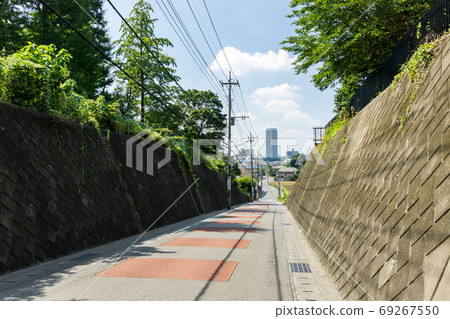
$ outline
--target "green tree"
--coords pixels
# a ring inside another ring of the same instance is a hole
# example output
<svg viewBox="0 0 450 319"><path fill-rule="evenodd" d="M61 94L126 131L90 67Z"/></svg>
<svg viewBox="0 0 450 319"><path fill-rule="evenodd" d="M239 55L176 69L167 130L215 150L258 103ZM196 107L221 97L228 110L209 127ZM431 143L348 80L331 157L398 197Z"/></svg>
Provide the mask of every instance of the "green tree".
<svg viewBox="0 0 450 319"><path fill-rule="evenodd" d="M306 155L302 153L297 153L292 155L289 165L291 167L295 167L297 168L305 162L306 162Z"/></svg>
<svg viewBox="0 0 450 319"><path fill-rule="evenodd" d="M173 102L173 96L177 94L177 89L171 85L174 79L178 79L173 68L176 66L174 59L163 53L164 47L171 47L172 43L167 38L158 38L154 32L154 25L157 20L152 18L153 9L147 1L139 0L134 6L127 21L151 51L152 55L128 26L123 22L120 29L121 33L121 37L116 43L117 47L116 54L121 60L126 71L137 80L141 83L155 96L166 104ZM117 75L121 82L120 87L124 96L125 104L129 108L131 108L134 114L138 114L143 122L147 120L154 126L166 127L165 123L174 121L174 114L160 103L150 94L127 77L122 72L118 71ZM153 54L161 62L159 63L153 56ZM160 63L166 67L163 68Z"/></svg>
<svg viewBox="0 0 450 319"><path fill-rule="evenodd" d="M17 52L4 57L0 57L0 100L39 110L45 111L53 115L70 119L80 123L85 123L100 128L116 129L117 125L117 118L118 112L116 103L108 104L101 94L96 100L88 99L74 92L76 82L70 78L70 73L68 65L72 56L64 49L58 51L54 45L42 45L30 44Z"/></svg>
<svg viewBox="0 0 450 319"><path fill-rule="evenodd" d="M343 0L338 2L331 0L292 0L290 5L292 12L288 17L294 19L293 23L296 27L295 34L282 42L284 49L296 55L296 59L294 63L297 74L306 73L311 66L318 65L316 74L312 76L312 82L321 90L333 87L337 87L335 99L336 111L344 110L348 111L350 98L362 84L365 78L379 66L391 53L391 48L421 17L436 0L378 0L372 8L373 0Z"/></svg>
<svg viewBox="0 0 450 319"><path fill-rule="evenodd" d="M276 174L276 172L273 167L272 164L268 163L267 166L267 172L268 176L275 176Z"/></svg>
<svg viewBox="0 0 450 319"><path fill-rule="evenodd" d="M238 164L237 162L233 164L231 168L231 174L233 178L234 178L241 175L242 174L241 170L239 166L239 162Z"/></svg>
<svg viewBox="0 0 450 319"><path fill-rule="evenodd" d="M26 28L29 23L29 17L25 11L20 7L23 7L27 1L23 0L0 0L0 50L4 50L6 54L14 53L27 44L27 32Z"/></svg>
<svg viewBox="0 0 450 319"><path fill-rule="evenodd" d="M73 81L70 81L69 77L70 73L68 68L68 64L71 58L70 54L64 49L58 51L54 45L42 45L30 44L14 54L0 58L0 98L1 100L26 106L48 108L60 108L64 100L64 89L72 85Z"/></svg>
<svg viewBox="0 0 450 319"><path fill-rule="evenodd" d="M246 196L250 197L250 195L252 192L252 179L248 176L244 176L236 179L238 187Z"/></svg>
<svg viewBox="0 0 450 319"><path fill-rule="evenodd" d="M184 123L182 128L180 134L191 139L223 139L225 135L226 123L226 115L222 114L223 106L218 96L214 93L210 91L188 90L179 95L178 100L176 104L181 111L186 115L186 120L189 124Z"/></svg>
<svg viewBox="0 0 450 319"><path fill-rule="evenodd" d="M105 91L106 87L112 83L112 78L110 74L110 67L99 53L88 44L77 34L66 26L62 21L39 2L35 0L22 1L27 8L29 16L29 21L26 27L31 39L34 43L47 45L53 44L59 49L65 49L71 53L72 58L68 65L72 78L77 82L77 92L84 93L91 98ZM109 37L107 33L107 22L105 18L105 13L103 9L103 0L79 0L75 1L55 0L46 0L51 6L75 27L83 33L86 37L92 41L106 54L110 55L112 50L112 45Z"/></svg>

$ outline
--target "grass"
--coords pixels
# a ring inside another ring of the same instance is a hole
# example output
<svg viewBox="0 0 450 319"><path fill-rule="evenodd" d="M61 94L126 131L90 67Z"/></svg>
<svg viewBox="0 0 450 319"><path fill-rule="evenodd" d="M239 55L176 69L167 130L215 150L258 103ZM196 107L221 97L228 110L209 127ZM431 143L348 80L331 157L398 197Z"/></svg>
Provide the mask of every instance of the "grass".
<svg viewBox="0 0 450 319"><path fill-rule="evenodd" d="M285 188L290 192L294 189L295 183L295 181L282 181L281 184L281 186Z"/></svg>
<svg viewBox="0 0 450 319"><path fill-rule="evenodd" d="M338 132L343 128L344 128L348 127L351 117L347 116L344 112L341 112L337 120L330 125L332 126L327 127L321 144L319 144L318 149L319 152L323 157L325 149L329 149L329 148ZM344 135L344 138L340 141L345 144L346 137ZM327 156L328 152L325 154L325 158Z"/></svg>
<svg viewBox="0 0 450 319"><path fill-rule="evenodd" d="M293 189L295 184L295 182L293 181L281 181L280 183L284 195L282 196L278 196L278 201L282 203L283 204L285 203L288 196ZM278 182L276 181L271 181L270 183L269 181L269 185L274 187L278 189ZM290 188L290 190L286 188L286 186Z"/></svg>
<svg viewBox="0 0 450 319"><path fill-rule="evenodd" d="M433 41L422 44L412 55L409 60L402 65L400 72L396 75L392 84L392 90L395 90L397 83L402 79L405 74L407 74L409 79L412 84L412 90L409 97L409 103L403 116L401 116L399 123L400 123L399 130L400 134L403 131L411 106L415 99L417 92L424 82L426 77L428 74L435 56L437 45L449 36L448 32L441 37Z"/></svg>

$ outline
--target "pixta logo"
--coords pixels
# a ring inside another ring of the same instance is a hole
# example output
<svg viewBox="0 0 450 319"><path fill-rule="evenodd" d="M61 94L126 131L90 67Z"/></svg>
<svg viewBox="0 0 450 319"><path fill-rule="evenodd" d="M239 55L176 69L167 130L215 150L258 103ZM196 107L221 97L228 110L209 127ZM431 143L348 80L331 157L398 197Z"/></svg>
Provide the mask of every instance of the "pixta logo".
<svg viewBox="0 0 450 319"><path fill-rule="evenodd" d="M160 169L171 161L171 149L169 145L169 138L161 138L157 140L150 130L143 130L126 141L126 166L144 172L144 163L146 160L146 173L152 176L154 175L154 152L159 148L164 146L165 150L165 155L163 159L157 163L157 169ZM220 158L219 151L222 150L221 144L221 140L217 139L194 139L192 144L193 156L193 165L201 165L201 146L214 146L208 154L209 158L214 160Z"/></svg>
<svg viewBox="0 0 450 319"><path fill-rule="evenodd" d="M133 156L135 153L136 165L136 170L144 172L144 149L146 152L146 173L152 176L154 175L154 152L159 148L163 146L168 140L164 138L160 139L154 143L155 139L149 130L143 130L126 141L126 166L132 168L134 167ZM165 156L161 161L157 163L157 168L159 169L171 161L171 150L169 145L165 149ZM135 152L133 149L133 145L138 141L139 141L135 148ZM146 135L150 135L148 137L142 140Z"/></svg>

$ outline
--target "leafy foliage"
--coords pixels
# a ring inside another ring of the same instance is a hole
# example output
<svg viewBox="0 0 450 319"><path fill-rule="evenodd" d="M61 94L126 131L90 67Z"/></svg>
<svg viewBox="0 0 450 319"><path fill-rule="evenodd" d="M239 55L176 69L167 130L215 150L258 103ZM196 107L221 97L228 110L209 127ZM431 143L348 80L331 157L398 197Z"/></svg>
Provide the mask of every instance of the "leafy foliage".
<svg viewBox="0 0 450 319"><path fill-rule="evenodd" d="M18 52L8 56L1 57L0 62L0 99L10 102L22 104L35 105L48 108L52 105L58 107L63 99L65 87L70 86L68 63L71 58L70 54L65 50L57 51L54 45L45 46L43 45L30 44Z"/></svg>
<svg viewBox="0 0 450 319"><path fill-rule="evenodd" d="M27 27L31 36L32 41L39 44L53 44L58 48L67 50L73 57L68 65L70 71L73 78L77 84L76 90L80 93L85 93L89 98L93 98L103 91L104 92L106 87L112 83L112 79L110 76L109 66L98 52L84 42L84 40L71 30L59 19L45 7L37 1L33 0L29 0L26 5L30 10L30 22ZM110 39L107 33L107 24L103 7L103 0L77 0L77 3L73 1L55 0L49 0L48 3L76 28L83 32L86 37L92 41L105 53L109 55L112 51L112 47Z"/></svg>
<svg viewBox="0 0 450 319"><path fill-rule="evenodd" d="M80 123L85 123L100 128L115 129L118 114L117 104L108 104L103 96L99 96L96 100L89 99L75 92L76 83L70 76L68 64L72 56L64 49L58 51L54 45L37 45L31 43L19 51L8 56L0 57L0 99L9 102L40 110L45 110L56 116L68 118Z"/></svg>
<svg viewBox="0 0 450 319"><path fill-rule="evenodd" d="M272 165L273 164L268 163L267 166L267 172L268 176L276 176L276 172Z"/></svg>
<svg viewBox="0 0 450 319"><path fill-rule="evenodd" d="M250 195L252 192L252 181L250 177L248 176L243 176L241 177L236 179L238 187L241 191L243 193L248 197L250 197Z"/></svg>
<svg viewBox="0 0 450 319"><path fill-rule="evenodd" d="M148 2L140 0L134 6L127 21L151 51L152 55L126 24L122 23L120 30L122 34L120 39L114 43L117 45L116 55L122 62L125 71L141 83L154 95L160 100L167 104L173 102L173 96L177 94L177 89L171 83L178 78L175 74L175 60L163 53L163 48L173 46L169 39L157 37L154 32L154 25L157 20L150 17L153 10ZM119 90L127 110L134 114L139 114L142 122L149 121L152 125L172 129L177 127L180 120L152 96L118 70L116 74L120 81ZM156 61L153 55L160 61L164 68Z"/></svg>
<svg viewBox="0 0 450 319"><path fill-rule="evenodd" d="M346 129L348 126L351 118L345 111L341 110L338 119L332 123L329 127L326 128L325 134L322 141L318 146L318 151L323 155L324 151L330 146L338 132L342 129ZM346 140L342 141L343 142Z"/></svg>
<svg viewBox="0 0 450 319"><path fill-rule="evenodd" d="M20 9L26 4L27 0L2 0L0 3L0 50L4 50L6 54L11 54L26 45L27 32L23 30L25 26L29 24L29 18L26 11Z"/></svg>
<svg viewBox="0 0 450 319"><path fill-rule="evenodd" d="M193 89L195 90L188 90L179 95L176 105L188 118L194 120L191 125L184 124L181 130L182 135L192 139L221 139L225 136L226 122L226 116L221 113L223 106L217 94L210 91L200 91Z"/></svg>
<svg viewBox="0 0 450 319"><path fill-rule="evenodd" d="M291 0L292 13L287 17L295 19L293 23L296 27L296 34L283 41L284 49L291 52L297 56L294 63L297 74L306 73L311 66L318 65L317 73L313 75L312 82L321 90L337 86L335 102L337 112L344 110L348 112L350 98L362 84L365 78L379 66L391 53L391 48L420 18L436 0L380 0L375 2L370 0L343 0L338 2L330 0Z"/></svg>
<svg viewBox="0 0 450 319"><path fill-rule="evenodd" d="M109 73L109 67L100 54L88 45L76 33L69 29L66 25L39 2L35 0L2 0L0 6L0 49L4 49L6 54L11 54L26 45L28 41L39 44L46 45L54 44L57 48L68 50L73 58L67 64L73 79L77 82L76 91L92 98L105 91L106 87L112 83L112 79ZM53 0L47 0L49 4L67 20L98 46L105 54L110 54L112 47L107 31L107 22L104 17L103 0L79 0L75 1Z"/></svg>
<svg viewBox="0 0 450 319"><path fill-rule="evenodd" d="M396 75L392 84L392 89L395 90L396 84L402 79L405 74L407 74L412 84L412 90L410 96L410 100L405 113L400 120L399 132L402 132L407 119L407 115L419 89L423 83L428 73L431 66L434 55L434 52L437 45L443 38L449 36L445 34L442 38L426 43L422 44L413 54L407 62L402 65L400 72Z"/></svg>
<svg viewBox="0 0 450 319"><path fill-rule="evenodd" d="M297 168L305 163L307 159L305 154L301 153L297 153L292 155L289 165L291 167L295 167Z"/></svg>

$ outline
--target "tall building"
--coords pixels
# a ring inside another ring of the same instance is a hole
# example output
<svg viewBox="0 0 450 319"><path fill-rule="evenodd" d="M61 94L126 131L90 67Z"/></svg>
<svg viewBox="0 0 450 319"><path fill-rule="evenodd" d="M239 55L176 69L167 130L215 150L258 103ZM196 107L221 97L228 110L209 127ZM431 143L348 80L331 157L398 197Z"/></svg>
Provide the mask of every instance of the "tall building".
<svg viewBox="0 0 450 319"><path fill-rule="evenodd" d="M293 148L292 151L287 151L286 154L287 158L291 158L293 155L298 153L298 151L295 151Z"/></svg>
<svg viewBox="0 0 450 319"><path fill-rule="evenodd" d="M278 156L278 148L277 133L277 129L275 128L267 128L266 131L266 157L271 158L277 158Z"/></svg>

